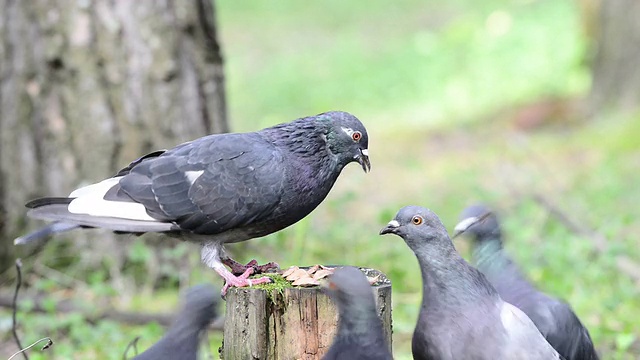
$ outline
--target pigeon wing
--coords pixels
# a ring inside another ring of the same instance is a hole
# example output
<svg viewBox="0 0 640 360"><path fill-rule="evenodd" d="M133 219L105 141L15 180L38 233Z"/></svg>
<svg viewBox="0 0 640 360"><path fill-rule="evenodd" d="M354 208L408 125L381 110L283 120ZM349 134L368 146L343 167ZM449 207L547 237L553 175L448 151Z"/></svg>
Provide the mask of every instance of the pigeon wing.
<svg viewBox="0 0 640 360"><path fill-rule="evenodd" d="M156 218L177 223L182 229L201 234L215 234L260 220L270 214L279 204L284 182L285 170L280 152L271 144L255 133L235 134L212 135L184 144L157 157L149 159L132 168L129 173L120 180L120 188L128 197L144 205L150 215Z"/></svg>
<svg viewBox="0 0 640 360"><path fill-rule="evenodd" d="M509 340L505 349L505 353L522 359L560 359L559 355L553 347L548 343L529 318L518 308L503 301L500 316L502 324L508 336Z"/></svg>
<svg viewBox="0 0 640 360"><path fill-rule="evenodd" d="M554 320L553 324L547 324L548 327L543 332L543 328L536 323L550 344L561 354L568 359L574 359L597 360L599 357L596 351L593 343L588 331L581 322L569 305L560 300L550 299L551 303L547 304L548 310L552 315Z"/></svg>

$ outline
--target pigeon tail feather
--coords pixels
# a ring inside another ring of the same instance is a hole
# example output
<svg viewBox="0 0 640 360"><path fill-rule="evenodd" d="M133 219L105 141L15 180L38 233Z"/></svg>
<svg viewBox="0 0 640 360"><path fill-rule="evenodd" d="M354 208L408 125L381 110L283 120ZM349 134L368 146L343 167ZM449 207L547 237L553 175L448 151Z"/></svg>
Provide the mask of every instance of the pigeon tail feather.
<svg viewBox="0 0 640 360"><path fill-rule="evenodd" d="M77 225L79 227L99 227L114 231L126 233L163 232L176 230L175 225L169 222L149 221L101 216L95 216L88 214L76 214L69 211L67 205L58 204L54 204L31 209L28 213L29 217L43 220L60 222Z"/></svg>
<svg viewBox="0 0 640 360"><path fill-rule="evenodd" d="M48 205L61 204L69 204L75 198L65 197L42 197L44 198L39 198L32 200L25 204L25 207L31 209L40 207Z"/></svg>
<svg viewBox="0 0 640 360"><path fill-rule="evenodd" d="M35 231L23 236L19 237L14 240L14 245L24 245L29 244L54 234L69 231L81 227L81 225L71 223L59 222L54 222Z"/></svg>

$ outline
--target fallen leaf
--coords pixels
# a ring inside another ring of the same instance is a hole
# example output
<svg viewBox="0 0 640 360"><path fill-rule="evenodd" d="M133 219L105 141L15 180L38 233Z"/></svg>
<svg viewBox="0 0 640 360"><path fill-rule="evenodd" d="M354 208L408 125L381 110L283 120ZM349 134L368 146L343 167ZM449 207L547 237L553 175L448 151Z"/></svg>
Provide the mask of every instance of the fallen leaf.
<svg viewBox="0 0 640 360"><path fill-rule="evenodd" d="M307 270L307 273L311 275L312 274L317 271L320 267L320 265L315 265L311 267Z"/></svg>
<svg viewBox="0 0 640 360"><path fill-rule="evenodd" d="M300 269L296 266L292 266L290 267L282 273L282 276L286 278L288 276L296 270Z"/></svg>
<svg viewBox="0 0 640 360"><path fill-rule="evenodd" d="M334 273L333 272L333 271L322 269L314 273L313 277L315 280L319 280L324 278Z"/></svg>
<svg viewBox="0 0 640 360"><path fill-rule="evenodd" d="M292 285L297 286L312 286L319 285L319 282L316 280L307 275L306 277L302 277L296 280L292 283Z"/></svg>
<svg viewBox="0 0 640 360"><path fill-rule="evenodd" d="M302 277L307 277L309 276L307 272L303 269L297 269L294 271L285 278L290 281L294 281Z"/></svg>

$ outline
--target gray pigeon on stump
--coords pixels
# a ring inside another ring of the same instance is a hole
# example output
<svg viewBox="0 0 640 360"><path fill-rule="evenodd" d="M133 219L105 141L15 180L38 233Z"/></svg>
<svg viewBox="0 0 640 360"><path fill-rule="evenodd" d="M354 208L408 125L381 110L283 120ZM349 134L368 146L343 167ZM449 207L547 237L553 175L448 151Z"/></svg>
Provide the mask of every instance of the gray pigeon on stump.
<svg viewBox="0 0 640 360"><path fill-rule="evenodd" d="M495 288L504 301L508 302L519 308L531 319L548 342L567 360L597 360L598 356L588 331L583 325L567 303L538 291L526 278L505 252L503 248L502 236L497 216L486 207L481 205L467 207L461 214L461 221L456 227L456 231L467 233L472 237L473 241L472 259L478 269L482 272ZM490 214L480 221L475 221L486 214Z"/></svg>
<svg viewBox="0 0 640 360"><path fill-rule="evenodd" d="M336 270L322 285L325 291L332 299L339 309L339 319L338 330L328 351L324 356L322 360L363 360L367 359L378 360L387 360L392 358L383 330L382 323L377 314L375 300L371 286L362 271L354 267L344 267Z"/></svg>
<svg viewBox="0 0 640 360"><path fill-rule="evenodd" d="M30 217L55 222L45 228L15 240L15 244L24 244L48 235L77 228L99 227L123 233L165 232L203 244L201 256L204 263L220 274L227 281L222 290L223 296L229 286L247 286L271 281L266 277L248 280L249 275L260 268L254 260L244 266L229 258L224 251L223 244L243 241L262 236L284 229L305 217L324 200L344 167L351 162L358 162L366 173L370 168L368 153L368 137L365 127L355 116L345 112L334 111L299 119L251 133L234 133L209 135L177 146L169 150L158 151L139 158L110 178L74 191L67 197L50 197L37 199L28 203ZM223 264L229 266L232 271L227 270Z"/></svg>
<svg viewBox="0 0 640 360"><path fill-rule="evenodd" d="M209 285L199 285L188 289L184 297L182 308L176 315L173 323L162 338L148 349L142 353L134 357L135 360L196 360L201 336L209 324L217 315L217 300L218 296L214 288Z"/></svg>
<svg viewBox="0 0 640 360"><path fill-rule="evenodd" d="M395 234L401 237L416 255L421 269L423 281L423 298L418 321L412 339L412 351L414 359L435 360L452 360L467 359L490 360L517 359L560 359L559 355L544 338L525 314L514 306L503 301L482 273L470 265L457 253L447 232L437 215L425 208L416 206L408 206L399 210L394 220L381 230L380 234Z"/></svg>

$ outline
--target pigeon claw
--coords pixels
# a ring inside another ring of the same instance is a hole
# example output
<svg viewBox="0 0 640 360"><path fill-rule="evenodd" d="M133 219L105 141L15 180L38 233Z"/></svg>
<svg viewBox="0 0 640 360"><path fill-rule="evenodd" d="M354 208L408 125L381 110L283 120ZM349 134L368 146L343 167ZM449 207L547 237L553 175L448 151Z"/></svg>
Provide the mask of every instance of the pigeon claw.
<svg viewBox="0 0 640 360"><path fill-rule="evenodd" d="M232 274L239 276L244 273L247 269L251 268L254 270L254 274L258 274L268 272L272 270L280 270L279 266L276 262L271 262L263 265L259 265L257 261L254 259L250 261L245 265L242 264L230 258L228 258L221 261L230 268Z"/></svg>
<svg viewBox="0 0 640 360"><path fill-rule="evenodd" d="M271 282L271 279L268 277L263 277L255 279L248 279L254 272L254 268L249 266L241 276L235 276L230 273L224 277L225 283L221 291L221 296L225 297L227 292L230 287L252 287L250 286Z"/></svg>

